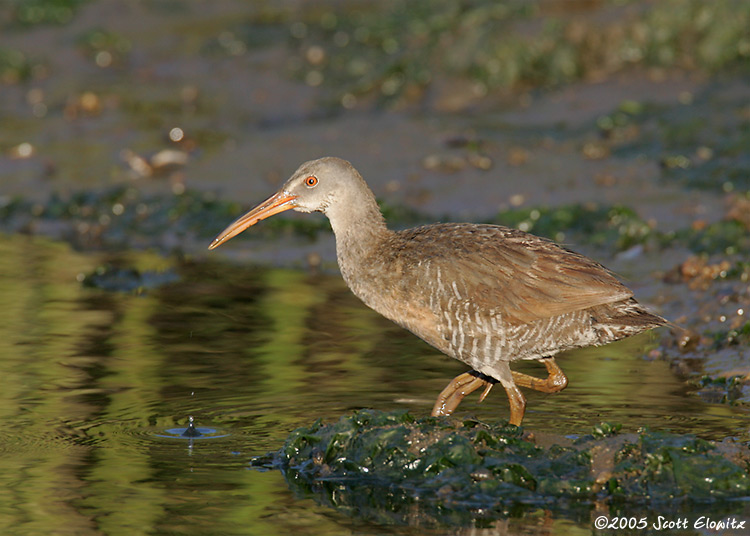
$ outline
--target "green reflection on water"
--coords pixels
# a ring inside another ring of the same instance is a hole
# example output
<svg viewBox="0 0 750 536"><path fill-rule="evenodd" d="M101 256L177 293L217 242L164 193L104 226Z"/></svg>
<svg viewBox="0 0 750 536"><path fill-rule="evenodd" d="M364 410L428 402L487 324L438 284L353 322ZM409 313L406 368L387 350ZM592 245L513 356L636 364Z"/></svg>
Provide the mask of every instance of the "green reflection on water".
<svg viewBox="0 0 750 536"><path fill-rule="evenodd" d="M320 418L332 421L356 408L408 409L416 415L427 415L438 392L464 366L437 354L424 343L365 308L348 291L337 274L311 275L295 270L268 270L216 263L166 260L146 253L83 255L63 245L36 238L0 236L0 379L0 421L3 425L0 462L0 531L37 535L64 532L79 534L167 532L173 533L326 534L349 533L354 522L361 533L378 531L290 492L281 475L246 470L251 456L279 448L291 430ZM556 396L529 394L528 429L559 434L584 433L601 420L618 420L630 431L642 425L700 434L717 439L747 430L748 417L742 408L705 404L670 373L666 363L640 359L650 339L641 337L603 348L571 353L559 360L571 379L570 387ZM181 279L141 295L86 288L76 279L104 262L114 262L144 271L173 269ZM218 429L225 438L193 441L156 437L170 427L185 426L190 414L199 425ZM507 417L507 401L499 390L480 406L473 397L463 404L458 414L473 413L487 421ZM587 522L562 518L555 521L576 530L587 527ZM539 366L529 363L524 369L539 374Z"/></svg>

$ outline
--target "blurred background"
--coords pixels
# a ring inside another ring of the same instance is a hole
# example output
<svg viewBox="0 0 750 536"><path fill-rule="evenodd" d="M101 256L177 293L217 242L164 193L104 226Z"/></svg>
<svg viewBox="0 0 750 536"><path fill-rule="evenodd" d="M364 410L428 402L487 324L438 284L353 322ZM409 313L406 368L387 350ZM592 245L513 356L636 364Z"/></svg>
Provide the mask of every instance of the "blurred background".
<svg viewBox="0 0 750 536"><path fill-rule="evenodd" d="M560 357L571 386L557 395L530 394L526 427L561 435L583 435L601 421L697 435L706 439L748 441L750 353L750 3L738 0L335 1L7 0L0 5L0 352L0 416L5 438L0 447L0 527L7 534L289 534L427 534L431 513L375 518L337 508L335 500L289 489L281 474L245 470L252 456L278 449L293 428L367 407L426 415L445 382L465 369L358 303L339 278L330 228L322 215L284 214L264 222L210 254L205 250L212 237L249 207L266 198L304 161L328 155L349 159L368 181L393 229L437 221L482 221L507 225L552 238L603 263L622 276L641 302L692 332L685 337L662 332ZM486 529L451 527L455 533L581 534L590 530L594 508L551 514L532 506L494 513ZM499 392L480 405L469 399L459 410L489 421L507 418L507 403ZM179 435L191 415L205 436L191 442Z"/></svg>

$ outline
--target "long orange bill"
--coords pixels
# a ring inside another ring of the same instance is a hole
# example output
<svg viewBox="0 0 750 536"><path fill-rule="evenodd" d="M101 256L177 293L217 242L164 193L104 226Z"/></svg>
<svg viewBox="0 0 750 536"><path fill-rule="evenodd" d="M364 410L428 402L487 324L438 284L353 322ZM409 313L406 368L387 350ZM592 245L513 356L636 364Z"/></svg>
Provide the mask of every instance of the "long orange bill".
<svg viewBox="0 0 750 536"><path fill-rule="evenodd" d="M259 205L251 210L231 224L214 239L207 249L211 250L217 247L256 223L275 214L291 209L295 206L294 202L298 197L287 193L282 190L275 194Z"/></svg>

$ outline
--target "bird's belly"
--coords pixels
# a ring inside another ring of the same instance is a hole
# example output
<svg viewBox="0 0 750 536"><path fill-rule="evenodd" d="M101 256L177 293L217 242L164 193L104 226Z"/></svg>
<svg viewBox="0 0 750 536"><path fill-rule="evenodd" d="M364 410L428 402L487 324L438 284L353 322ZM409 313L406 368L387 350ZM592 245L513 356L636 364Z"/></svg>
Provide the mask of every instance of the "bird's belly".
<svg viewBox="0 0 750 536"><path fill-rule="evenodd" d="M501 313L478 311L468 302L457 307L435 311L428 307L403 303L398 307L381 307L369 305L388 318L416 335L447 355L463 362L475 369L484 369L498 362L540 358L553 355L567 349L598 344L598 337L587 311L580 311L559 316L546 318L532 323L513 325L503 321Z"/></svg>
<svg viewBox="0 0 750 536"><path fill-rule="evenodd" d="M516 325L505 322L500 313L484 313L474 310L469 304L449 312L444 310L438 328L443 345L440 349L447 354L466 363L475 369L483 369L498 362L540 358L553 355L568 349L598 344L599 338L587 311L579 311L563 315L545 318L531 323Z"/></svg>
<svg viewBox="0 0 750 536"><path fill-rule="evenodd" d="M501 310L477 306L473 301L453 299L444 300L432 299L414 294L403 288L391 296L384 284L373 290L360 284L349 284L355 294L368 306L416 335L440 351L467 364L475 369L485 369L498 362L540 358L553 355L565 350L600 343L589 313L585 310L540 319L531 323L513 324L505 321Z"/></svg>

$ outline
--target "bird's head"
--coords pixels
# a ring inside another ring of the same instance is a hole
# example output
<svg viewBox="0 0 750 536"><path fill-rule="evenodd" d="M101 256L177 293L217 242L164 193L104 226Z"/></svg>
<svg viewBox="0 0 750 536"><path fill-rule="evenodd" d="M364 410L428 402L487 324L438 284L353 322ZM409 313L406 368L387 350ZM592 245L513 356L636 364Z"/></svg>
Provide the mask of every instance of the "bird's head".
<svg viewBox="0 0 750 536"><path fill-rule="evenodd" d="M211 242L208 249L214 249L259 221L284 211L291 209L301 212L320 212L327 213L332 206L347 206L351 204L351 192L363 189L372 196L360 175L349 162L335 157L326 157L302 164L297 170L274 195L261 203L231 224Z"/></svg>

